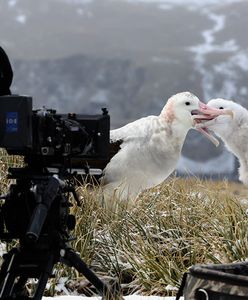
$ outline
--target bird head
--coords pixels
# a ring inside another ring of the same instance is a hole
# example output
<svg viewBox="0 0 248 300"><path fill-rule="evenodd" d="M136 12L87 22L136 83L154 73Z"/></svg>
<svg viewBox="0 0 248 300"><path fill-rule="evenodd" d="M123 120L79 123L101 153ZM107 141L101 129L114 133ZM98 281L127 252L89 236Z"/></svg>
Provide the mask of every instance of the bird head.
<svg viewBox="0 0 248 300"><path fill-rule="evenodd" d="M191 128L195 128L203 134L208 138L216 145L218 145L218 140L211 135L206 129L200 126L194 127L197 125L208 120L212 120L221 115L230 115L233 113L227 109L219 109L215 107L211 107L205 104L199 100L197 96L189 92L183 92L172 96L168 100L166 104L161 113L161 116L166 118L167 122L171 123L176 122L181 125L187 130Z"/></svg>
<svg viewBox="0 0 248 300"><path fill-rule="evenodd" d="M235 127L241 122L244 115L248 116L247 115L247 110L239 104L231 100L222 99L220 98L216 98L218 99L213 99L209 101L207 105L212 108L215 109L233 112L230 114L224 114L220 115L214 119L212 120L206 120L196 125L197 128L199 128L203 129L207 131L209 130L213 131L218 135L221 137L225 137L227 134L231 134Z"/></svg>

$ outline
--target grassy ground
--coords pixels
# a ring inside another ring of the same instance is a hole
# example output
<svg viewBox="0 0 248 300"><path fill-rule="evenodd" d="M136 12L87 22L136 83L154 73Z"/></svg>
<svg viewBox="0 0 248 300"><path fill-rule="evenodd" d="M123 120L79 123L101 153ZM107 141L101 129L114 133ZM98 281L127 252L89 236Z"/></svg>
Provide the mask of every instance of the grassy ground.
<svg viewBox="0 0 248 300"><path fill-rule="evenodd" d="M95 271L107 279L118 279L125 293L138 292L142 294L171 295L175 293L174 288L178 287L183 273L192 265L198 263L222 263L246 260L248 256L248 247L247 230L248 220L247 216L248 200L246 200L247 190L243 185L224 181L216 182L202 181L195 178L189 179L172 178L155 189L143 193L135 203L122 203L115 199L110 203L104 203L101 199L101 194L98 189L90 190L83 186L79 187L78 191L81 196L82 208L73 208L77 218L77 226L75 232L76 239L74 246L80 254ZM69 275L77 279L72 286L80 291L80 284L84 287L85 281L80 278L79 274L74 273Z"/></svg>
<svg viewBox="0 0 248 300"><path fill-rule="evenodd" d="M171 295L175 294L174 288L178 287L183 273L192 265L198 263L222 263L247 260L248 254L248 240L247 236L248 218L248 191L243 185L225 181L203 181L196 178L185 179L171 178L158 187L143 193L135 202L123 203L114 198L108 204L102 200L101 191L98 187L94 188L88 185L78 184L77 191L80 196L81 207L72 206L72 213L76 215L77 224L73 234L77 238L71 243L84 260L101 277L108 281L115 279L119 282L125 294L135 292L146 295ZM91 295L92 289L83 276L73 269L62 266L56 266L56 278L52 280L47 295L54 292L57 288L58 278L65 277L65 286L67 290ZM20 159L10 158L2 154L0 171L2 192L7 191L9 182L6 178L7 165L21 165Z"/></svg>

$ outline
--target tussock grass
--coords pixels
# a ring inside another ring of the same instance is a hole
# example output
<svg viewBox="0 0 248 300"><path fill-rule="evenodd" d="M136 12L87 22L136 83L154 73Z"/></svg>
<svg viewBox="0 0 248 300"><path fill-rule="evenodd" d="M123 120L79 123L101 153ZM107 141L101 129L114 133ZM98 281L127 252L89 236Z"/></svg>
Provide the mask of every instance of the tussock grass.
<svg viewBox="0 0 248 300"><path fill-rule="evenodd" d="M83 200L83 208L75 208L77 215L76 244L77 250L81 249L81 256L86 259L97 273L110 278L116 278L122 286L125 293L138 292L143 294L174 295L174 287L178 287L183 273L192 265L198 263L222 263L246 260L248 248L247 227L247 206L243 198L245 194L244 186L223 181L219 182L203 181L195 178L189 179L171 178L159 187L145 192L134 202L123 203L114 198L112 203L103 203L99 189L89 191L85 188L81 188L81 196ZM79 246L78 240L83 241L83 246ZM87 240L87 248L85 244Z"/></svg>
<svg viewBox="0 0 248 300"><path fill-rule="evenodd" d="M73 206L72 213L76 215L77 225L73 233L75 240L71 243L83 260L102 278L107 281L117 280L125 294L135 292L146 295L175 295L175 289L179 286L182 275L191 265L199 263L223 263L239 261L245 261L248 257L248 241L247 232L248 224L247 207L248 191L243 185L224 181L205 181L194 178L181 179L177 178L170 178L160 186L144 192L133 202L121 202L117 199L112 199L107 203L103 201L100 187L90 185L77 182L77 192L80 198L81 207ZM56 267L57 276L52 283L49 291L55 292L57 280L62 277L66 277L65 284L67 290L91 295L93 290L81 274L71 268L60 265ZM0 165L1 185L2 190L6 191L9 183L6 179L7 165L20 163L19 159L2 156Z"/></svg>
<svg viewBox="0 0 248 300"><path fill-rule="evenodd" d="M12 167L12 168L16 167L20 167L23 165L23 161L22 157L16 156L12 156L8 155L6 151L4 149L0 148L0 185L1 191L0 193L3 194L7 192L8 190L9 185L11 181L7 179L7 173L9 168Z"/></svg>

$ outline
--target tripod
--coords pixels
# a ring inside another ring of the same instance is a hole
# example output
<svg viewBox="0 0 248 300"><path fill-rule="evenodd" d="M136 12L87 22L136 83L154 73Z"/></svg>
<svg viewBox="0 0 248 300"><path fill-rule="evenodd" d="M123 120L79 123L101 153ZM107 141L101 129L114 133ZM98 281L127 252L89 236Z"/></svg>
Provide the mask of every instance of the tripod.
<svg viewBox="0 0 248 300"><path fill-rule="evenodd" d="M74 187L67 184L57 176L50 174L31 174L24 169L11 169L12 175L8 177L17 179L15 185L11 185L8 194L1 198L6 200L1 209L1 228L0 239L11 240L15 238L19 238L19 246L11 249L8 253L3 256L3 261L0 273L0 299L31 299L40 300L44 292L48 280L52 275L53 269L56 263L60 262L74 268L85 276L95 287L104 300L112 300L123 299L119 294L118 286L111 288L102 281L90 270L86 264L72 248L68 246L69 237L68 230L73 229L75 225L75 220L74 216L69 214L69 208L71 205L66 194L71 191L75 199L79 203ZM26 283L30 278L34 278L38 279L32 299L26 295L25 288ZM4 232L3 223L4 222L8 232Z"/></svg>

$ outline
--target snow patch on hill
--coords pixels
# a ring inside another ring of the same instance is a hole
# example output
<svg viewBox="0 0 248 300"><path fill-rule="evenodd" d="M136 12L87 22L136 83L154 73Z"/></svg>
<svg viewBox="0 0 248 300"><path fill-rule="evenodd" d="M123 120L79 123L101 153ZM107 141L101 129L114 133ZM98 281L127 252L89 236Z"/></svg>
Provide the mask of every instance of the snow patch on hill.
<svg viewBox="0 0 248 300"><path fill-rule="evenodd" d="M156 4L161 6L162 9L163 7L163 6L168 8L168 5L175 6L185 6L196 7L201 8L199 7L218 5L218 6L222 5L226 5L234 3L238 3L246 0L221 0L223 1L215 0L206 0L202 1L196 0L122 0L124 1L135 4L145 3L148 4ZM120 0L115 0L118 1Z"/></svg>

